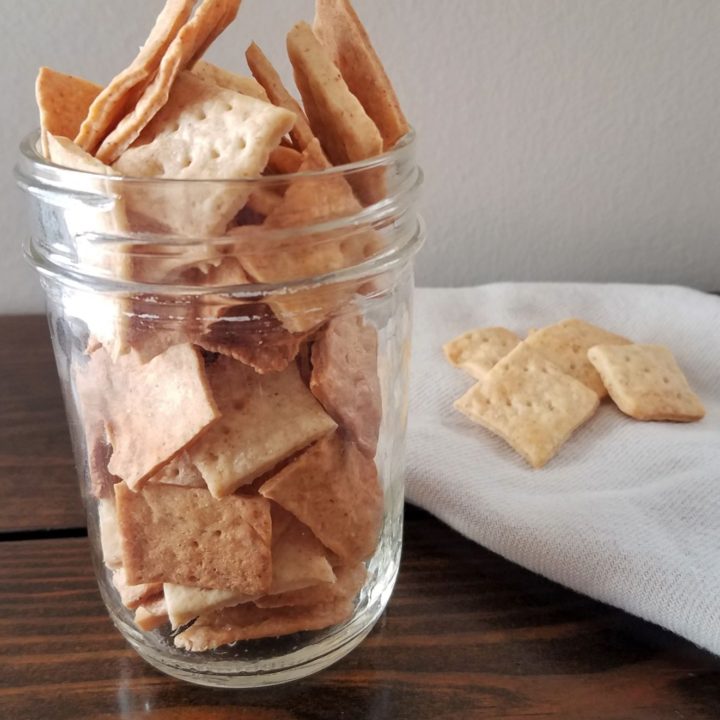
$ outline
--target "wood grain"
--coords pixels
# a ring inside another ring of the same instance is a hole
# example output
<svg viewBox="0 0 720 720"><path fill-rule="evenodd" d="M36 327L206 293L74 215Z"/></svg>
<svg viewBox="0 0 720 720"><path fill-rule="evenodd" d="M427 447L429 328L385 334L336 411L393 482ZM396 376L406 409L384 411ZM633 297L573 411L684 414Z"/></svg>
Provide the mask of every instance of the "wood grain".
<svg viewBox="0 0 720 720"><path fill-rule="evenodd" d="M91 572L87 539L0 543L0 717L15 720L103 720L107 718L301 720L380 718L399 720L490 718L623 718L663 720L716 718L720 702L720 660L653 626L575 594L511 564L465 540L420 510L407 513L405 556L398 585L385 617L363 645L331 669L291 686L254 691L218 691L196 687L166 678L142 662L125 644L105 614Z"/></svg>

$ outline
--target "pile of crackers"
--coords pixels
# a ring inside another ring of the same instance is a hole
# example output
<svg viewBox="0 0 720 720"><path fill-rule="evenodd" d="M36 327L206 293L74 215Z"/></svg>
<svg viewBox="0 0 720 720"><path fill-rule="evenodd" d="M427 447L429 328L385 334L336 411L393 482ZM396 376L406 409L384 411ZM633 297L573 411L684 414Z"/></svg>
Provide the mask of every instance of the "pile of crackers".
<svg viewBox="0 0 720 720"><path fill-rule="evenodd" d="M543 467L578 428L594 415L602 399L609 396L622 412L636 420L690 422L702 419L705 413L702 403L692 389L669 349L660 345L635 344L626 338L581 320L573 318L530 332L525 340L503 327L482 328L465 333L444 345L445 356L451 364L464 370L479 381L454 404L461 413L503 439L535 468Z"/></svg>
<svg viewBox="0 0 720 720"><path fill-rule="evenodd" d="M87 344L74 363L73 388L86 448L90 493L96 499L103 557L119 596L141 629L168 628L177 647L200 652L239 641L323 628L348 620L366 577L366 562L374 554L383 522L384 496L375 461L382 414L377 329L365 321L357 300L362 289L356 282L241 301L212 288L313 278L357 264L382 249L382 239L370 226L357 223L340 233L291 233L353 216L387 196L383 172L357 173L349 182L342 174L322 172L334 166L371 158L393 148L410 130L395 93L359 19L346 0L317 0L314 24L299 23L288 33L287 46L302 104L295 99L260 48L252 43L245 54L252 76L238 75L202 60L205 51L236 17L239 0L168 0L136 58L105 87L46 68L41 69L36 87L41 120L41 150L50 162L87 173L84 179L116 202L110 206L67 209L64 220L76 243L78 265L88 273L144 283L209 287L182 299L140 293L82 296L80 302L65 301L65 311L87 325ZM126 185L113 180L130 176L150 179L215 180L219 183ZM286 242L264 250L262 235L289 230ZM277 184L230 183L225 181L278 177ZM85 240L88 236L115 239L106 244Z"/></svg>

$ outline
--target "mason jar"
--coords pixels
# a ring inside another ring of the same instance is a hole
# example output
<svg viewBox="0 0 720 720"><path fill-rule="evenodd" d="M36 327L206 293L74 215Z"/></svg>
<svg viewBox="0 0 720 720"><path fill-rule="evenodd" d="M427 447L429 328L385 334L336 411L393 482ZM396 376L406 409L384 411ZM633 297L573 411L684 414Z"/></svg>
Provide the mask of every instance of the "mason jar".
<svg viewBox="0 0 720 720"><path fill-rule="evenodd" d="M218 687L251 687L285 682L316 672L344 656L368 634L388 603L397 575L402 543L404 444L407 411L414 257L424 238L415 203L422 176L416 163L412 133L385 155L355 164L231 181L149 179L104 175L44 160L35 133L23 142L16 175L29 200L31 231L25 249L45 289L50 331L65 400L99 588L114 625L143 658L164 673L192 682Z"/></svg>

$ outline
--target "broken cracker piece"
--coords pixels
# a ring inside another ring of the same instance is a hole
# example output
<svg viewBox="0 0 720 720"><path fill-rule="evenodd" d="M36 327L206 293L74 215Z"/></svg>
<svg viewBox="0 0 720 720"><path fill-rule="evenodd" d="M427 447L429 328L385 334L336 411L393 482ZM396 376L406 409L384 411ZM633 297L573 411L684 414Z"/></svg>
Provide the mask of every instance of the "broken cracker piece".
<svg viewBox="0 0 720 720"><path fill-rule="evenodd" d="M396 94L380 60L371 43L366 30L348 0L316 0L316 5L313 31L328 52L350 90L358 99L382 135L385 150L391 149L411 129L402 111Z"/></svg>
<svg viewBox="0 0 720 720"><path fill-rule="evenodd" d="M162 585L168 614L172 629L175 629L189 622L204 613L230 606L235 606L247 602L251 602L254 598L232 590L217 590L183 586L169 583Z"/></svg>
<svg viewBox="0 0 720 720"><path fill-rule="evenodd" d="M108 568L117 569L122 566L122 550L120 533L115 502L113 497L100 499L98 502L98 519L100 534L100 540L104 563Z"/></svg>
<svg viewBox="0 0 720 720"><path fill-rule="evenodd" d="M704 417L705 411L701 401L690 387L686 378L672 354L666 347L655 345L597 345L588 351L589 360L599 373L612 399L621 411L636 419L646 421L659 421L692 422Z"/></svg>
<svg viewBox="0 0 720 720"><path fill-rule="evenodd" d="M363 455L353 443L343 439L339 432L319 441L263 484L260 489L261 495L274 501L309 527L322 544L338 555L345 563L353 563L370 557L375 549L383 517L383 494L374 462Z"/></svg>
<svg viewBox="0 0 720 720"><path fill-rule="evenodd" d="M351 434L362 451L370 457L375 456L382 416L382 401L378 370L378 338L376 329L364 323L361 315L346 311L330 321L314 343L312 349L312 370L310 389L332 417Z"/></svg>
<svg viewBox="0 0 720 720"><path fill-rule="evenodd" d="M301 381L296 364L291 364L284 372L261 375L237 361L222 356L206 370L222 416L189 450L190 459L200 471L213 495L219 498L234 492L242 485L248 484L270 470L283 460L335 429L336 425Z"/></svg>
<svg viewBox="0 0 720 720"><path fill-rule="evenodd" d="M124 606L130 609L135 609L155 598L164 591L161 583L145 583L137 585L132 585L128 584L124 570L120 568L113 573L112 580L114 586L118 592Z"/></svg>
<svg viewBox="0 0 720 720"><path fill-rule="evenodd" d="M147 601L138 607L135 613L134 620L136 625L141 629L145 631L151 631L156 629L168 622L168 616L165 601L162 595L155 599Z"/></svg>
<svg viewBox="0 0 720 720"><path fill-rule="evenodd" d="M194 466L189 457L187 451L183 451L163 466L151 476L147 480L148 483L157 483L175 485L185 487L206 488L206 485L198 469Z"/></svg>
<svg viewBox="0 0 720 720"><path fill-rule="evenodd" d="M199 60L192 69L192 73L207 82L213 83L219 87L237 92L257 99L269 103L270 101L264 88L252 77L242 76L231 72L203 60Z"/></svg>
<svg viewBox="0 0 720 720"><path fill-rule="evenodd" d="M303 154L292 148L280 145L271 152L268 166L275 174L290 174L298 172L303 160Z"/></svg>
<svg viewBox="0 0 720 720"><path fill-rule="evenodd" d="M115 488L119 527L122 542L123 564L129 583L163 582L196 587L234 590L245 595L259 595L268 593L272 577L270 548L271 526L269 503L262 498L235 496L217 500L206 490L158 484L149 485L135 493L121 482Z"/></svg>
<svg viewBox="0 0 720 720"><path fill-rule="evenodd" d="M600 402L597 394L564 372L522 342L489 372L484 382L479 382L454 404L456 408L469 418L504 439L535 468L543 467L557 452L574 431L594 414Z"/></svg>
<svg viewBox="0 0 720 720"><path fill-rule="evenodd" d="M531 333L525 342L531 348L544 356L564 372L578 380L594 391L602 399L607 393L599 375L588 359L587 352L594 345L606 344L619 345L629 344L630 340L578 319L573 318L542 328Z"/></svg>
<svg viewBox="0 0 720 720"><path fill-rule="evenodd" d="M469 331L447 343L443 347L444 354L449 362L453 365L464 370L477 380L484 380L487 374L498 361L504 357L521 342L521 338L508 329L500 327L492 327Z"/></svg>

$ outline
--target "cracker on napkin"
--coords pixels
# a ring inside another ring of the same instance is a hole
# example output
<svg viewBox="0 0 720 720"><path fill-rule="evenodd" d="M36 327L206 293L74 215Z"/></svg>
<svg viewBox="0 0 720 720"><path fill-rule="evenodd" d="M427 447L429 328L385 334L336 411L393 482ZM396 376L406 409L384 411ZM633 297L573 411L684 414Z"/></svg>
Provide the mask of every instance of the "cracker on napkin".
<svg viewBox="0 0 720 720"><path fill-rule="evenodd" d="M522 342L489 372L484 382L478 383L455 403L455 407L472 420L504 439L534 467L538 469L547 463L576 429L594 414L600 402L597 394L578 381L561 371L552 363Z"/></svg>
<svg viewBox="0 0 720 720"><path fill-rule="evenodd" d="M645 421L662 420L681 422L691 422L704 418L705 411L701 401L693 391L671 352L665 347L657 345L633 345L620 346L614 345L601 345L591 348L588 352L589 360L598 371L613 401L626 414L636 419Z"/></svg>
<svg viewBox="0 0 720 720"><path fill-rule="evenodd" d="M378 370L378 340L376 328L364 323L361 315L347 311L331 320L314 343L312 349L312 370L310 389L333 418L352 435L361 450L371 457L375 455L382 416L382 401Z"/></svg>
<svg viewBox="0 0 720 720"><path fill-rule="evenodd" d="M232 590L218 590L184 586L170 583L166 583L162 586L169 619L173 629L185 624L202 614L215 610L251 601L254 597Z"/></svg>
<svg viewBox="0 0 720 720"><path fill-rule="evenodd" d="M595 392L601 398L605 397L607 392L598 373L587 358L587 352L592 346L602 344L620 345L629 344L629 340L579 319L572 318L532 332L525 341L527 345L544 356L564 372L578 380Z"/></svg>
<svg viewBox="0 0 720 720"><path fill-rule="evenodd" d="M464 370L477 380L484 380L487 374L498 361L504 357L521 342L521 338L511 331L502 327L491 327L468 331L444 345L443 350L448 361L453 365Z"/></svg>
<svg viewBox="0 0 720 720"><path fill-rule="evenodd" d="M123 566L130 583L164 582L195 587L235 590L245 595L260 595L268 592L272 577L270 548L271 526L269 503L262 498L233 496L218 501L206 490L158 484L149 485L135 493L123 482L114 487L122 545Z"/></svg>
<svg viewBox="0 0 720 720"><path fill-rule="evenodd" d="M396 94L380 60L371 43L366 30L348 0L317 0L313 31L330 55L351 92L356 96L381 133L386 151L391 148L411 129L402 111Z"/></svg>
<svg viewBox="0 0 720 720"><path fill-rule="evenodd" d="M261 486L260 493L294 515L311 529L320 542L335 553L347 564L370 557L375 549L383 518L383 494L374 462L361 453L353 443L346 440L337 432L318 442L282 469Z"/></svg>
<svg viewBox="0 0 720 720"><path fill-rule="evenodd" d="M341 623L352 615L353 605L349 600L342 599L308 607L288 607L273 609L260 608L251 603L215 611L199 617L195 623L175 637L174 642L177 647L191 651L200 652L241 641L266 637L275 637L305 631L317 630Z"/></svg>
<svg viewBox="0 0 720 720"><path fill-rule="evenodd" d="M261 375L239 362L222 356L208 368L208 376L222 416L189 450L190 459L199 470L214 497L224 497L267 472L282 461L333 430L337 426L302 382L295 364L290 364L284 372Z"/></svg>

